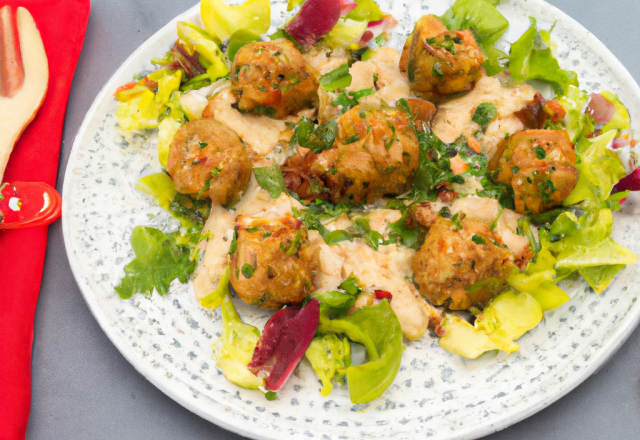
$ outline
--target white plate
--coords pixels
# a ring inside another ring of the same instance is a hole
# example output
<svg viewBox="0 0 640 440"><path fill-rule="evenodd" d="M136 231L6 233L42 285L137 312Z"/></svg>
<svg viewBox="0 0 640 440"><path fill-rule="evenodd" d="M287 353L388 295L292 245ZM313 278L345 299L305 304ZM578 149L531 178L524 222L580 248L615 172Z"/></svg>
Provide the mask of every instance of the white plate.
<svg viewBox="0 0 640 440"><path fill-rule="evenodd" d="M499 430L537 412L573 389L607 360L629 336L640 320L640 304L635 301L639 266L626 267L603 295L597 296L581 281L568 286L573 301L550 313L537 328L519 340L521 350L502 361L466 363L438 348L437 340L427 335L418 342L406 342L401 369L393 385L380 399L369 405L351 405L346 389L336 388L328 398L320 397L318 380L308 365L302 364L275 402L268 402L260 393L241 389L226 381L211 360L211 343L218 338L221 328L219 317L200 308L187 285L174 284L169 296L146 298L139 294L125 302L112 289L124 273L123 268L132 257L129 239L132 229L140 224L170 229L176 227L175 221L134 188L139 177L160 169L156 158L155 137L151 132L129 145L114 124L117 104L111 93L120 85L131 80L133 73L151 69L150 59L164 54L176 39L175 21L194 19L199 10L197 5L172 21L141 46L118 70L95 100L76 137L66 173L63 194L63 230L72 270L91 310L109 338L140 373L184 407L229 430L252 438L285 440L305 438L340 439L474 438ZM582 87L594 92L603 89L618 93L629 109L635 128L640 120L640 90L624 67L593 35L557 9L540 0L512 1L499 6L512 25L505 39L513 41L529 27L529 14L548 24L558 20L553 35L561 65L578 72ZM399 49L417 18L426 13L442 14L452 1L440 0L402 2L389 0L378 2L401 22L393 38L393 46ZM639 226L633 216L633 202L615 216L614 238L640 255ZM236 302L241 317L261 327L267 319L268 313ZM286 0L279 0L273 8L274 25L281 25Z"/></svg>

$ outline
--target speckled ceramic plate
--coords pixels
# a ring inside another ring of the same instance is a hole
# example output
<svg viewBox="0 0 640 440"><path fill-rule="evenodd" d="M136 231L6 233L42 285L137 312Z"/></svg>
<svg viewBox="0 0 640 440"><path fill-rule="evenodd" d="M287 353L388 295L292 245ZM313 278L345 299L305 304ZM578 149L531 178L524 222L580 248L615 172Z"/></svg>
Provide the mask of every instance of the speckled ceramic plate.
<svg viewBox="0 0 640 440"><path fill-rule="evenodd" d="M119 69L94 102L75 140L64 182L63 228L71 267L90 308L107 335L136 369L165 393L190 410L227 429L256 439L369 439L475 438L499 430L536 412L563 396L596 371L620 346L636 326L640 317L640 305L637 301L639 266L625 268L604 294L597 296L583 281L566 286L572 297L572 301L549 313L538 327L519 340L521 351L508 357L468 363L439 349L437 340L427 335L417 342L406 342L401 369L393 385L380 399L368 405L351 405L346 389L337 388L327 399L320 396L318 380L308 365L302 364L275 401L269 402L259 393L238 388L224 379L211 360L211 345L221 332L220 315L200 309L188 285L174 284L168 296L147 298L140 295L123 302L114 291L132 254L128 238L136 224L175 229L178 225L148 198L134 188L139 177L160 169L156 158L155 135L152 131L127 142L116 127L114 89L132 78L133 73L151 69L150 58L164 54L176 39L175 21L194 19L199 14L196 6L167 25L140 47ZM624 67L593 35L557 9L540 0L504 1L500 8L512 25L505 39L513 41L529 27L528 15L535 16L540 22L557 23L553 35L561 65L578 72L582 87L594 91L605 89L618 93L629 109L635 128L640 120L640 90ZM399 49L417 18L426 13L442 14L453 0L398 1L386 0L378 3L401 21L391 44ZM623 212L616 213L614 238L640 255L640 224L634 220L634 200L628 201ZM262 328L269 314L237 302L238 311L245 320ZM274 25L282 24L286 0L280 0L273 6Z"/></svg>

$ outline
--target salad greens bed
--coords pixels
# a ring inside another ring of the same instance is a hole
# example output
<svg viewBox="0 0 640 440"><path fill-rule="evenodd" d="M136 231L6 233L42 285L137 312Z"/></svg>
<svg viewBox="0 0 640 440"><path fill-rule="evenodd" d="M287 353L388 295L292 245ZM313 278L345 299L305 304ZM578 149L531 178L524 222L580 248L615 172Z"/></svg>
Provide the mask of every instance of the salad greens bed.
<svg viewBox="0 0 640 440"><path fill-rule="evenodd" d="M592 97L580 88L575 72L562 69L554 55L551 31L539 30L534 17L528 30L510 46L508 54L495 47L510 24L497 8L499 0L457 0L440 19L451 30L471 30L487 59L483 66L490 77L507 70L512 84L535 80L550 84L566 116L544 128L567 130L576 149L579 178L575 188L558 208L522 219L518 232L528 238L535 255L523 271L514 270L507 281L512 290L499 294L483 310L471 309L476 318L473 324L453 313L446 313L441 323L439 344L448 351L473 359L490 350L518 351L516 340L541 322L544 312L557 308L570 299L557 283L581 275L596 293L602 293L621 269L636 262L636 255L612 240L613 212L619 210L629 191L616 189L616 183L629 174L611 143L629 143L630 117L616 95L603 91L600 97L612 105L615 112L605 124L598 123L598 116L586 110ZM117 115L122 131L158 129L158 156L161 166L166 169L170 143L181 125L201 118L210 94L229 79L231 61L242 46L259 40L270 27L270 0L249 0L241 6L227 6L223 0L202 0L201 13L206 30L186 21L177 24L178 42L164 57L151 60L159 69L139 76L115 92L120 104ZM335 383L348 383L351 401L364 404L380 397L396 377L403 351L401 327L384 294L379 303L347 314L363 291L353 275L343 282L338 290L310 294L299 313L313 301L319 302L319 320L311 342L303 353L321 380L323 397L330 394ZM408 220L411 204L437 200L438 188L444 183L462 183L467 175L478 178L484 188L477 195L498 200L502 209L514 209L513 191L505 183L493 183L487 157L474 151L463 137L452 144L443 143L430 129L418 130L406 99L396 104L410 116L419 144L419 163L410 192L388 201L386 208L400 210L402 219L389 225L388 239L371 228L363 206L317 200L295 214L309 230L317 230L328 245L359 238L374 249L394 242L417 250L425 235ZM130 241L136 257L125 267L125 276L115 289L124 300L137 293L167 295L174 279L186 284L199 259L198 244L210 237L201 232L211 209L210 202L177 193L169 175L158 173L141 178L137 186L180 222L180 230L168 233L144 225L134 228ZM277 397L251 369L252 359L261 339L261 330L242 322L231 302L228 267L216 290L200 300L202 307L221 310L224 331L214 346L217 366L232 383L251 389L261 389L269 400ZM320 40L317 45L347 51L352 60L366 60L388 39L387 28L364 45L358 44L366 30L392 20L373 0L341 1L342 8L351 8ZM297 124L290 144L318 152L332 147L337 135L336 117L319 126L306 117ZM280 167L254 168L257 181L274 199L287 192ZM343 90L352 83L348 64L322 76L319 83L328 93ZM484 131L498 114L494 104L482 103L472 117ZM342 114L374 90L370 89L354 92L341 92L334 105L342 105ZM354 221L352 229L329 231L322 222L348 212ZM368 360L357 366L352 362L351 343L364 345ZM467 164L465 173L454 173L451 161L456 156ZM268 37L288 39L300 46L284 27ZM288 11L303 6L316 0L289 0ZM294 362L289 354L273 362Z"/></svg>

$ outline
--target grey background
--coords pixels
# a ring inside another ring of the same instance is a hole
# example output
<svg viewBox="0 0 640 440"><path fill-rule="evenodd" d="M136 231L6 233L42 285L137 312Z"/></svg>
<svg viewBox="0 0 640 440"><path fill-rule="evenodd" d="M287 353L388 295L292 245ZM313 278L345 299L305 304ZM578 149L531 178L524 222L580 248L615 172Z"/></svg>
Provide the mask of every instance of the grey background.
<svg viewBox="0 0 640 440"><path fill-rule="evenodd" d="M65 252L60 222L51 226L43 282L36 314L33 359L33 397L27 438L32 440L57 439L242 439L204 420L180 406L148 382L126 361L105 335L91 314L73 278ZM608 364L568 395L530 418L487 438L492 440L517 439L640 439L640 331L636 331ZM63 140L58 189L62 190L62 180L75 134L97 93L125 59L142 43L175 16L195 4L196 0L92 0L92 10L83 51L79 61L70 97ZM640 2L636 0L547 0L577 20L604 42L640 83Z"/></svg>

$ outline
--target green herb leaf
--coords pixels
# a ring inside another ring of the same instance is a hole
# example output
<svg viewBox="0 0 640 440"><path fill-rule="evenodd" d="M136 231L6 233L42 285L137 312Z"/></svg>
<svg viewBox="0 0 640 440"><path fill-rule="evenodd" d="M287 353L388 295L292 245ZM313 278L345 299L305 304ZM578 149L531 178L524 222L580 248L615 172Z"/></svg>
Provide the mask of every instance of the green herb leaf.
<svg viewBox="0 0 640 440"><path fill-rule="evenodd" d="M265 396L266 400L271 401L277 400L278 398L278 396L276 392L272 391L267 391L265 394Z"/></svg>
<svg viewBox="0 0 640 440"><path fill-rule="evenodd" d="M248 279L250 279L254 274L254 269L250 264L246 263L241 267L241 272L244 277Z"/></svg>
<svg viewBox="0 0 640 440"><path fill-rule="evenodd" d="M343 65L332 71L325 74L320 77L318 81L321 86L328 92L332 92L338 89L343 89L351 85L352 77L349 73L349 64L343 64Z"/></svg>
<svg viewBox="0 0 640 440"><path fill-rule="evenodd" d="M294 147L298 145L304 148L308 148L316 153L331 148L333 145L337 136L337 125L336 118L333 118L322 125L316 128L311 120L303 116L298 124L295 128L294 134L290 141L290 146Z"/></svg>
<svg viewBox="0 0 640 440"><path fill-rule="evenodd" d="M482 245L486 244L486 241L482 236L475 234L472 236L472 240L475 244Z"/></svg>
<svg viewBox="0 0 640 440"><path fill-rule="evenodd" d="M338 230L327 233L324 237L325 243L329 245L336 244L343 241L353 241L352 235L348 232L344 230Z"/></svg>
<svg viewBox="0 0 640 440"><path fill-rule="evenodd" d="M274 200L278 198L286 188L285 186L284 179L279 166L275 164L271 167L258 167L253 169L257 181L260 186L267 191Z"/></svg>
<svg viewBox="0 0 640 440"><path fill-rule="evenodd" d="M271 107L257 105L252 111L254 114L259 115L263 115L267 116L271 118L275 118L277 113L275 109ZM274 88L276 88L275 85Z"/></svg>
<svg viewBox="0 0 640 440"><path fill-rule="evenodd" d="M300 247L302 244L302 230L300 229L296 231L296 234L289 247L285 252L286 255L291 256L295 255L298 251Z"/></svg>
<svg viewBox="0 0 640 440"><path fill-rule="evenodd" d="M482 102L477 106L473 115L472 120L482 127L480 128L484 131L490 123L496 119L498 113L496 107L493 103L487 102Z"/></svg>
<svg viewBox="0 0 640 440"><path fill-rule="evenodd" d="M197 261L190 258L191 252L188 244L192 239L191 235L181 236L178 232L166 234L159 230L151 227L137 226L133 231L131 237L131 245L136 256L125 268L125 276L115 289L122 299L129 299L136 293L141 293L150 296L154 290L161 295L166 295L169 291L170 284L176 278L182 283L186 283L189 275L195 270Z"/></svg>
<svg viewBox="0 0 640 440"><path fill-rule="evenodd" d="M229 250L229 255L230 255L234 254L237 250L237 232L238 231L234 230L232 239Z"/></svg>

